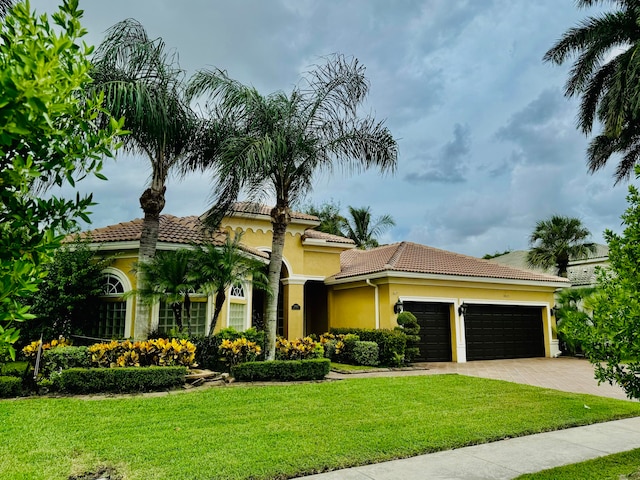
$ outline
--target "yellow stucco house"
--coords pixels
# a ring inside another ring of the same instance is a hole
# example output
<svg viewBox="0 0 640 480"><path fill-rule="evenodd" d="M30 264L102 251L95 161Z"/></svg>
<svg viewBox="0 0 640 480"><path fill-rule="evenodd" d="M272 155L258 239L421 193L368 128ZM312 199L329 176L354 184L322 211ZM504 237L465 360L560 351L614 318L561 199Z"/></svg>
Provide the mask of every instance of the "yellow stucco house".
<svg viewBox="0 0 640 480"><path fill-rule="evenodd" d="M355 249L353 240L313 230L320 222L315 216L293 212L285 243L278 313L278 334L291 338L326 332L332 327L394 328L398 312L406 310L415 314L421 326L420 361L451 361L464 362L469 360L553 356L559 353L554 331L554 292L570 285L566 279L542 273L515 268L410 242L401 242L366 251ZM150 309L149 319L135 319L135 297L123 297L124 292L136 288L132 266L137 258L142 219L89 231L93 249L101 255L113 256L114 260L105 271L105 292L100 315L93 334L100 337L138 336L145 331L171 329L173 320L170 309L161 302ZM242 233L243 248L246 254L268 262L272 230L268 207L241 203L236 205L233 214L222 220L221 231ZM233 327L240 330L262 323L265 302L264 293L253 289L249 280L231 288L216 328ZM162 250L176 249L204 241L202 225L198 217L177 217L162 214L157 249ZM213 297L195 296L192 312L192 325L194 333L206 333L212 312Z"/></svg>

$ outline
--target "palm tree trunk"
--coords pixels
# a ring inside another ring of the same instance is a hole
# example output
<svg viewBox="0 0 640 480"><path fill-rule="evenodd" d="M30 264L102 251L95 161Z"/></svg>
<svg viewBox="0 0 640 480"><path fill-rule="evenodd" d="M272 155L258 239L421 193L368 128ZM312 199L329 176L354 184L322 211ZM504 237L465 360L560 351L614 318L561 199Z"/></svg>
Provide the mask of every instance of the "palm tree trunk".
<svg viewBox="0 0 640 480"><path fill-rule="evenodd" d="M215 296L215 302L214 311L209 330L209 335L210 337L213 333L216 325L221 311L226 298L225 289L221 288L216 291Z"/></svg>
<svg viewBox="0 0 640 480"><path fill-rule="evenodd" d="M155 190L153 186L145 190L140 199L140 204L144 212L144 217L140 239L139 254L138 262L142 263L151 260L155 255L159 229L159 220L160 214L165 204L165 196L166 186ZM148 305L138 300L136 310L134 337L136 339L146 339L150 330L151 326L150 309ZM144 289L145 278L139 268L137 275L137 289Z"/></svg>
<svg viewBox="0 0 640 480"><path fill-rule="evenodd" d="M175 302L171 304L171 308L173 312L176 325L177 325L178 329L178 330L181 334L183 330L182 313L182 304L178 302Z"/></svg>
<svg viewBox="0 0 640 480"><path fill-rule="evenodd" d="M268 281L271 293L272 294L267 296L266 305L266 350L265 354L266 360L275 360L275 351L277 331L277 309L281 270L282 266L284 245L286 236L287 227L290 220L290 215L288 207L276 207L271 211L273 230L272 247L268 272Z"/></svg>

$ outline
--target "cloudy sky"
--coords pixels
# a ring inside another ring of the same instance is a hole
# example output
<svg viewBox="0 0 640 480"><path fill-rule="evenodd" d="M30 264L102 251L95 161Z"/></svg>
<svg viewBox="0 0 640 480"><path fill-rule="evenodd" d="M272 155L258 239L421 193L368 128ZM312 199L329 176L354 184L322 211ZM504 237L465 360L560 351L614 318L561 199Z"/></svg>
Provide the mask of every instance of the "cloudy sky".
<svg viewBox="0 0 640 480"><path fill-rule="evenodd" d="M559 67L542 63L542 57L565 30L596 10L578 11L571 0L514 1L510 0L233 0L112 0L108 2L81 0L88 43L99 44L109 26L131 16L142 23L151 37L161 37L179 56L180 64L187 74L212 66L227 70L230 76L267 94L279 90L289 92L303 73L322 56L336 52L356 57L366 66L371 88L366 110L385 122L399 143L398 170L394 176L382 177L373 172L347 177L319 178L308 201L316 204L332 200L343 206L370 206L375 215L390 214L398 224L381 239L385 242L407 240L475 256L510 249L524 249L535 222L554 214L579 217L600 243L604 228L620 231L620 215L625 209L626 184L614 186L612 167L590 176L585 165L586 138L575 129L576 101L563 97L563 87L569 66ZM93 226L100 227L142 216L138 199L149 177L148 159L121 157L104 169L109 182L83 181L82 189L94 192ZM168 184L165 213L181 215L201 214L209 206L210 179L196 174L183 179L172 178ZM53 0L32 0L31 6L39 12L52 11Z"/></svg>

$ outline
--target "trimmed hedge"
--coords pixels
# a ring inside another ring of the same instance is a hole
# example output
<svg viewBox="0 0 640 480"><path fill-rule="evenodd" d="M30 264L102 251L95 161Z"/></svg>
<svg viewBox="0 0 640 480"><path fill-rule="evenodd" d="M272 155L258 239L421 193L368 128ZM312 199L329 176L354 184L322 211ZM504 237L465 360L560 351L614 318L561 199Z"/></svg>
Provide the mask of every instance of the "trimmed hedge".
<svg viewBox="0 0 640 480"><path fill-rule="evenodd" d="M0 398L8 398L15 397L19 396L22 392L22 381L20 378L13 376L0 376Z"/></svg>
<svg viewBox="0 0 640 480"><path fill-rule="evenodd" d="M103 393L120 393L156 391L180 386L184 384L187 368L183 366L173 366L169 367L136 367L114 368L72 368L64 370L52 378L54 387L62 392L78 394Z"/></svg>
<svg viewBox="0 0 640 480"><path fill-rule="evenodd" d="M47 350L43 350L40 369L40 373L45 377L49 377L53 373L72 368L89 368L91 365L91 360L87 347L66 346Z"/></svg>
<svg viewBox="0 0 640 480"><path fill-rule="evenodd" d="M369 341L377 343L379 347L379 359L381 365L396 366L402 364L404 359L407 337L403 332L385 329L338 328L331 328L330 333L335 335L344 334L357 334L361 341Z"/></svg>
<svg viewBox="0 0 640 480"><path fill-rule="evenodd" d="M286 381L309 380L319 380L324 378L330 371L330 359L320 358L322 359L272 361L254 362L249 362L237 365L232 368L232 376L238 380L245 381L266 381L273 380Z"/></svg>
<svg viewBox="0 0 640 480"><path fill-rule="evenodd" d="M13 362L9 362L5 364L0 364L0 376L24 377L26 375L29 368L29 363L26 361L17 361Z"/></svg>

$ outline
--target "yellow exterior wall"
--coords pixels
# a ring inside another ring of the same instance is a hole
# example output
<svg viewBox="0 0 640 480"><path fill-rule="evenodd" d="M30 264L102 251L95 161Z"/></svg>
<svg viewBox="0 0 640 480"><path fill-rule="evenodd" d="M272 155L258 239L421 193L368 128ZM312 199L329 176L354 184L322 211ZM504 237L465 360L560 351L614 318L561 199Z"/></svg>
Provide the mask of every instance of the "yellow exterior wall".
<svg viewBox="0 0 640 480"><path fill-rule="evenodd" d="M552 343L555 338L555 318L549 315L549 308L554 306L554 294L557 286L523 285L477 281L464 281L452 279L423 279L417 278L403 278L397 277L373 279L370 283L377 285L379 309L377 313L380 328L393 329L397 324L397 315L393 312L393 308L398 299L450 303L453 361L459 361L458 340L464 339L457 307L464 302L473 303L527 305L541 306L546 357L554 354ZM376 316L374 305L374 288L361 281L350 283L330 285L329 327L351 327L374 328ZM464 347L464 341L459 346Z"/></svg>
<svg viewBox="0 0 640 480"><path fill-rule="evenodd" d="M367 285L360 281L352 287L346 288L336 288L330 289L329 293L331 300L329 303L329 327L375 328L375 292L374 288Z"/></svg>

